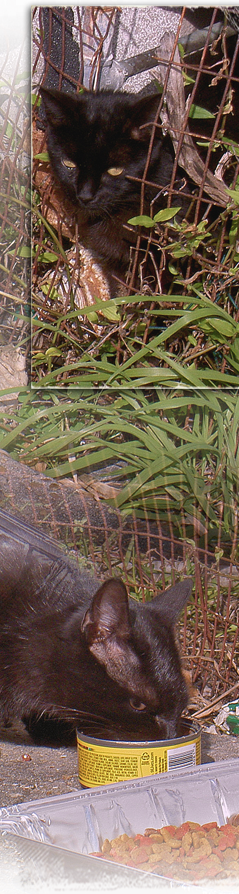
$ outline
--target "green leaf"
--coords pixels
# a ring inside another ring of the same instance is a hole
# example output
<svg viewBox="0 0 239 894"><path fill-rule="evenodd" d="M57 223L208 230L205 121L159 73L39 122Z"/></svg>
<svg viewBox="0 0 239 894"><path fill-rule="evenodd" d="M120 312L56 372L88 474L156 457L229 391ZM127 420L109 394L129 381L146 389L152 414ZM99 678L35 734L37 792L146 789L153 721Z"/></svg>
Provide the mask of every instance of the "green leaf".
<svg viewBox="0 0 239 894"><path fill-rule="evenodd" d="M197 119L211 119L215 118L215 114L212 113L206 109L195 104L192 104L190 108L189 115L190 118Z"/></svg>
<svg viewBox="0 0 239 894"><path fill-rule="evenodd" d="M212 321L205 321L201 323L201 327L205 332L215 336L215 332L220 338L220 341L226 341L227 338L231 338L236 335L237 327L235 323L227 321L223 319L212 318Z"/></svg>
<svg viewBox="0 0 239 894"><path fill-rule="evenodd" d="M37 106L39 106L41 102L41 97L34 93L33 92L31 99L32 104L34 107L35 102L37 102Z"/></svg>
<svg viewBox="0 0 239 894"><path fill-rule="evenodd" d="M46 151L39 153L34 156L34 158L39 160L41 161L48 162L49 160L49 155L47 151Z"/></svg>
<svg viewBox="0 0 239 894"><path fill-rule="evenodd" d="M231 197L232 197L236 204L239 204L239 189L234 190L229 188L228 187L228 192Z"/></svg>
<svg viewBox="0 0 239 894"><path fill-rule="evenodd" d="M189 253L187 248L180 248L182 247L176 248L170 247L170 249L171 253L174 258L182 258L188 255Z"/></svg>
<svg viewBox="0 0 239 894"><path fill-rule="evenodd" d="M6 131L6 135L9 139L13 134L14 132L13 127L10 123L10 122L7 123Z"/></svg>
<svg viewBox="0 0 239 894"><path fill-rule="evenodd" d="M177 207L163 209L156 214L153 219L153 222L163 222L171 219L181 210L181 206L177 206Z"/></svg>
<svg viewBox="0 0 239 894"><path fill-rule="evenodd" d="M54 347L51 347L46 350L46 357L61 356L61 350Z"/></svg>
<svg viewBox="0 0 239 894"><path fill-rule="evenodd" d="M31 258L32 254L31 248L28 246L23 246L18 249L17 256L20 257L27 259L27 258ZM10 255L15 255L16 251L15 247L14 249L12 249L7 253Z"/></svg>
<svg viewBox="0 0 239 894"><path fill-rule="evenodd" d="M188 85L196 83L195 82L195 78L190 77L186 72L183 73L184 85Z"/></svg>
<svg viewBox="0 0 239 894"><path fill-rule="evenodd" d="M54 253L49 251L45 251L40 257L40 260L44 262L54 262L58 260L58 255L57 255Z"/></svg>
<svg viewBox="0 0 239 894"><path fill-rule="evenodd" d="M120 320L120 316L119 312L117 312L115 308L102 307L101 312L101 313L105 318L111 322L116 322Z"/></svg>
<svg viewBox="0 0 239 894"><path fill-rule="evenodd" d="M90 308L83 307L82 310L82 314L88 318L91 323L96 324L98 323L98 317L97 312ZM79 311L79 315L80 317L80 313Z"/></svg>
<svg viewBox="0 0 239 894"><path fill-rule="evenodd" d="M137 217L135 217L129 220L128 219L128 223L134 226L143 226L148 228L153 226L154 225L154 221L149 216L145 215L140 215Z"/></svg>

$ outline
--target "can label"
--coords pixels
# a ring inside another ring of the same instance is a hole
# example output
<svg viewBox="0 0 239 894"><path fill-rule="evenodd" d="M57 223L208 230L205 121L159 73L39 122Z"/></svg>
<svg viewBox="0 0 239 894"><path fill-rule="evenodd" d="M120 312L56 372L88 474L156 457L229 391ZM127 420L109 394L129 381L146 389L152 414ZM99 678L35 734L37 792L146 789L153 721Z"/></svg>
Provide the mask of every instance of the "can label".
<svg viewBox="0 0 239 894"><path fill-rule="evenodd" d="M80 734L77 735L79 774L79 780L83 786L91 787L148 776L168 771L191 767L201 763L201 740L200 735L195 738L187 739L186 743L181 745L159 746L145 746L134 748L133 743L131 747L103 745L82 741Z"/></svg>

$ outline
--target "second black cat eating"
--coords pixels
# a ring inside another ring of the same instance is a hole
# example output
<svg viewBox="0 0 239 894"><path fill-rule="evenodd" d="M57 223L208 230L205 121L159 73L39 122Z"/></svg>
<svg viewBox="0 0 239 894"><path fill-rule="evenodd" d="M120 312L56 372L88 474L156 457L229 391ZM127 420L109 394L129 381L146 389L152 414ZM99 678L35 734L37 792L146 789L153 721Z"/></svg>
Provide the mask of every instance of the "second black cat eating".
<svg viewBox="0 0 239 894"><path fill-rule="evenodd" d="M192 581L186 578L145 604L129 599L123 582L116 577L101 584L84 573L53 544L20 522L4 518L0 532L0 719L2 723L28 717L27 726L37 736L36 718L48 717L99 737L135 740L174 738L178 732L181 715L187 704L188 693L174 636L175 624L191 593Z"/></svg>
<svg viewBox="0 0 239 894"><path fill-rule="evenodd" d="M139 214L142 183L145 171L153 123L158 110L160 97L158 93L138 98L134 95L109 91L97 93L67 94L59 91L40 88L47 122L47 140L50 159L54 173L65 194L72 204L79 225L79 241L94 254L105 270L121 274L128 269L130 257L130 246L135 240L135 230L129 231L126 226L129 219ZM157 197L153 212L167 204L167 196L170 185L174 161L173 147L169 139L163 136L161 126L157 124L146 179L144 195L144 212L150 213L150 203ZM178 206L183 203L176 195L171 203Z"/></svg>

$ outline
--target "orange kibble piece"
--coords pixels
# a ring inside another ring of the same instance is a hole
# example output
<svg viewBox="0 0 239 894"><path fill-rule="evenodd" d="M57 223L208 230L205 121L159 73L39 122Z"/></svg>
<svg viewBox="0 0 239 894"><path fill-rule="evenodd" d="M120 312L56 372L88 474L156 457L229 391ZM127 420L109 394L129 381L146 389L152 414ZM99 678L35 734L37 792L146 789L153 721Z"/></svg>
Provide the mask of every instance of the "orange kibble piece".
<svg viewBox="0 0 239 894"><path fill-rule="evenodd" d="M144 848L144 847L139 848L135 847L137 848L133 848L130 854L130 859L137 865L146 862L150 852L148 848Z"/></svg>

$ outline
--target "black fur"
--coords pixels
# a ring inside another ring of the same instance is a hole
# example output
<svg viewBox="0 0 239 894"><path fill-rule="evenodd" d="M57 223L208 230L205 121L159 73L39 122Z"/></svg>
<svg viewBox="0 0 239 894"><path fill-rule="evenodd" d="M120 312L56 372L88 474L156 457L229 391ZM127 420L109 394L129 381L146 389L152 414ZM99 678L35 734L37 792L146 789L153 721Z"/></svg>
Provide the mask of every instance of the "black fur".
<svg viewBox="0 0 239 894"><path fill-rule="evenodd" d="M129 219L139 214L142 179L144 175L153 123L157 114L160 98L158 93L138 98L134 95L109 91L97 93L75 95L42 88L41 93L47 124L47 140L50 159L56 178L73 206L79 224L79 239L85 247L90 249L106 270L121 273L127 269L130 257L130 244L134 243L136 230L126 226ZM156 129L146 179L151 185L145 186L144 199L144 213L150 213L150 202L158 197L153 212L166 205L174 161L174 153L170 140L162 136L162 130L159 124ZM173 204L179 206L184 203L177 197L173 197ZM123 171L117 175L108 172L113 170ZM65 162L75 164L74 168L67 166Z"/></svg>
<svg viewBox="0 0 239 894"><path fill-rule="evenodd" d="M174 637L174 625L191 592L191 580L187 579L159 595L149 603L143 604L128 598L124 584L117 578L108 580L100 586L98 582L79 570L77 566L54 547L54 556L36 532L36 543L28 542L28 532L24 525L22 540L0 531L0 714L2 723L15 718L27 718L28 728L35 734L35 719L47 716L93 734L120 739L138 740L176 737L181 714L187 703L187 690Z"/></svg>

